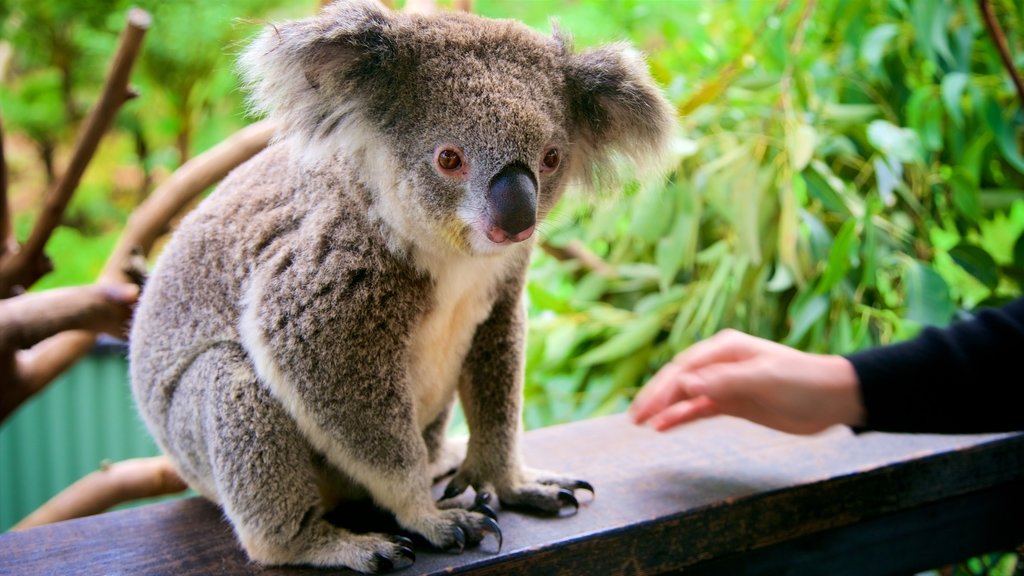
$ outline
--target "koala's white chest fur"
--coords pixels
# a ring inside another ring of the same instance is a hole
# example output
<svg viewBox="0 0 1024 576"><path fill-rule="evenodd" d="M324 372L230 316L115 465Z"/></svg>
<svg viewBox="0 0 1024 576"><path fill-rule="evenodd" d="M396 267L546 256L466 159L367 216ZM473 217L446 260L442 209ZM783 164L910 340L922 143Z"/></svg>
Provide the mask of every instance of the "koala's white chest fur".
<svg viewBox="0 0 1024 576"><path fill-rule="evenodd" d="M411 336L409 375L415 402L417 422L420 430L432 423L445 407L458 382L462 366L478 325L485 320L492 308L494 297L494 287L507 261L503 258L476 259L452 257L446 258L419 254L418 262L435 278L431 309L418 324Z"/></svg>

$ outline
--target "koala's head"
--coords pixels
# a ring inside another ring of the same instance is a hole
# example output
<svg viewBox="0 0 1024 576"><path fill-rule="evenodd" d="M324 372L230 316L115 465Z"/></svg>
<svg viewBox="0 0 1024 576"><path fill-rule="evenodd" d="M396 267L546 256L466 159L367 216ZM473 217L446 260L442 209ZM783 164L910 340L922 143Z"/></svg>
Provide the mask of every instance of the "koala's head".
<svg viewBox="0 0 1024 576"><path fill-rule="evenodd" d="M674 121L673 110L656 87L641 55L624 43L574 54L568 37L558 32L549 38L513 21L491 20L458 12L424 15L392 12L372 0L338 0L315 17L271 26L244 52L240 64L256 107L281 120L284 137L291 139L318 168L344 161L373 190L375 211L395 232L415 244L439 244L461 253L495 254L530 237L570 181L591 189L614 176L616 160L625 160L641 170L660 165Z"/></svg>

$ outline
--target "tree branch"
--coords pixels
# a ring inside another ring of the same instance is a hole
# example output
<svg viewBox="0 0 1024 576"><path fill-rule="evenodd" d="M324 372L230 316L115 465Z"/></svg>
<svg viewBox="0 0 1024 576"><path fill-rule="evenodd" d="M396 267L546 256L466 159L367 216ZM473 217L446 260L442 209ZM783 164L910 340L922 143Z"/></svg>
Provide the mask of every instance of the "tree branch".
<svg viewBox="0 0 1024 576"><path fill-rule="evenodd" d="M267 147L276 128L271 120L263 120L245 127L205 152L194 157L180 167L132 213L100 276L100 281L113 282L125 282L131 279L123 272L135 253L148 255L157 239L169 230L171 221L205 190L225 177L229 172Z"/></svg>
<svg viewBox="0 0 1024 576"><path fill-rule="evenodd" d="M978 5L981 12L988 32L995 45L1003 63L1012 80L1017 92L1021 105L1024 106L1024 81L1016 68L1012 57L1010 53L1006 36L995 15L989 0L978 0Z"/></svg>
<svg viewBox="0 0 1024 576"><path fill-rule="evenodd" d="M589 249L580 241L572 238L564 247L555 246L545 241L540 243L541 249L559 261L577 261L583 269L592 271L605 278L613 278L617 275L614 267L603 260Z"/></svg>
<svg viewBox="0 0 1024 576"><path fill-rule="evenodd" d="M29 293L0 301L0 422L4 421L14 410L48 383L35 378L29 361L34 357L36 344L66 330L85 330L122 336L138 294L138 287L133 285L93 285L49 290L39 293Z"/></svg>
<svg viewBox="0 0 1024 576"><path fill-rule="evenodd" d="M11 220L10 207L8 199L8 174L7 165L4 148L4 134L2 117L0 117L0 260L3 259L9 247L9 240L11 237Z"/></svg>
<svg viewBox="0 0 1024 576"><path fill-rule="evenodd" d="M140 48L142 39L150 24L151 18L145 11L136 8L129 11L126 27L123 33L99 101L86 120L77 142L67 169L47 195L46 203L29 237L19 252L0 263L0 298L16 292L18 286L26 289L37 280L47 268L38 264L45 257L43 252L45 245L53 231L59 223L69 201L97 148L100 140L111 124L115 115L130 93L127 86L130 71Z"/></svg>
<svg viewBox="0 0 1024 576"><path fill-rule="evenodd" d="M59 493L14 526L11 530L17 531L55 522L97 514L123 502L181 492L188 488L166 456L132 459L105 466L85 476Z"/></svg>
<svg viewBox="0 0 1024 576"><path fill-rule="evenodd" d="M106 263L98 281L104 284L114 284L132 281L125 270L132 260L149 253L156 240L170 228L170 222L207 188L223 178L230 171L256 154L267 146L276 127L271 121L261 121L244 128L207 151L194 157L181 167L144 202L133 213ZM90 350L96 341L96 332L80 330L68 330L41 341L30 350L19 351L15 365L7 370L16 370L21 388L32 391L22 401L44 387ZM0 374L4 373L4 358L0 354Z"/></svg>

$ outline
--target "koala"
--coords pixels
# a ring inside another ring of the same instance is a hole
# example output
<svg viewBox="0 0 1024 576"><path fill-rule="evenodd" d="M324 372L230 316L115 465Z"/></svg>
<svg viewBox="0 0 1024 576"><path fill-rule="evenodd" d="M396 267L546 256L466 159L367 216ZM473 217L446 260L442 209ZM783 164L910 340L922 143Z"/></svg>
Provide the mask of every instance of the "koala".
<svg viewBox="0 0 1024 576"><path fill-rule="evenodd" d="M312 17L269 26L241 53L239 66L254 108L276 120L280 132L269 147L233 171L179 225L158 258L137 308L130 337L130 369L134 399L149 431L192 488L221 507L250 560L267 565L316 565L375 572L404 567L415 561L410 535L440 550L458 552L500 532L493 507L529 509L552 515L579 508L573 490L594 488L573 475L530 469L519 451L524 361L524 283L537 228L570 183L585 190L608 186L625 163L641 171L660 166L674 125L673 109L650 76L643 56L623 42L577 53L566 33L541 34L519 23L459 13L417 14L394 12L372 1L340 0ZM367 501L395 516L396 534L356 533L323 518L344 501ZM461 452L446 441L446 423L458 399L471 432ZM431 495L435 480L453 474L440 502ZM471 487L477 495L471 504L454 497Z"/></svg>

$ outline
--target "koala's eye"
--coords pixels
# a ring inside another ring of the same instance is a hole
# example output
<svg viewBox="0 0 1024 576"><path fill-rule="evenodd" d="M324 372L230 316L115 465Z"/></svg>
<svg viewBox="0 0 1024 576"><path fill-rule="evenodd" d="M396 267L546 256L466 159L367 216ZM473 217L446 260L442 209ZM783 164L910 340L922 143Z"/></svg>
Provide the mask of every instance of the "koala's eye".
<svg viewBox="0 0 1024 576"><path fill-rule="evenodd" d="M444 148L439 151L436 158L437 165L443 170L448 171L455 171L462 167L463 162L461 156L457 150L450 148Z"/></svg>
<svg viewBox="0 0 1024 576"><path fill-rule="evenodd" d="M555 148L550 148L545 151L542 161L541 172L547 173L555 170L559 165L560 161L560 156L559 151Z"/></svg>

